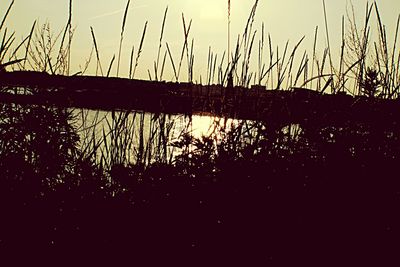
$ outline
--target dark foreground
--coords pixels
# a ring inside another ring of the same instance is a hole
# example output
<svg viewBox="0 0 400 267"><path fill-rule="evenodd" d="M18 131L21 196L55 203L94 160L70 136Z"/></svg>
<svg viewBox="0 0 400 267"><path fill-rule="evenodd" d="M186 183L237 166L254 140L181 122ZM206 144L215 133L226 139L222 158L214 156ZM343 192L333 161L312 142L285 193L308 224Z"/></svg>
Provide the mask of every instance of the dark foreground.
<svg viewBox="0 0 400 267"><path fill-rule="evenodd" d="M72 127L62 123L64 112L38 108L33 108L11 119L4 118L1 125L0 186L0 262L12 261L17 267L21 262L56 266L68 263L76 265L147 266L356 266L367 263L379 266L399 266L400 186L398 171L400 160L400 133L394 124L385 128L347 122L329 127L303 126L303 131L294 136L278 130L264 130L255 140L246 143L237 130L232 130L221 143L215 144L209 139L196 140L186 136L179 145L185 151L173 164L158 162L146 167L114 164L110 170L104 169L75 149L77 140ZM3 106L3 114L13 111ZM191 150L186 149L189 143L193 145Z"/></svg>
<svg viewBox="0 0 400 267"><path fill-rule="evenodd" d="M35 181L14 181L12 185L2 182L1 211L1 250L8 255L12 251L17 257L15 261L33 259L46 262L54 258L56 266L62 260L115 263L122 260L132 264L138 263L161 264L173 263L189 266L218 266L236 263L244 266L294 264L307 263L326 266L332 266L373 262L387 267L389 262L398 261L400 218L399 214L400 192L398 178L395 173L396 165L383 171L380 165L362 167L353 162L346 163L339 161L324 167L305 161L305 166L284 161L261 165L246 162L236 163L214 177L201 177L194 179L174 174L175 170L168 167L161 172L146 176L146 181L115 197L110 196L96 185L86 181L79 186L72 188L62 185L40 197L34 189Z"/></svg>

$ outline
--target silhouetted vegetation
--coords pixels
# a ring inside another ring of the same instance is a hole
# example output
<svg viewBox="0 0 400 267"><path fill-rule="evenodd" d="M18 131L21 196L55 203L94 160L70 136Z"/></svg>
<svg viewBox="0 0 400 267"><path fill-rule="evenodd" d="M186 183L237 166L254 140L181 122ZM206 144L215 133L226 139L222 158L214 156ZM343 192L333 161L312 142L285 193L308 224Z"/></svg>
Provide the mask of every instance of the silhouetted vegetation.
<svg viewBox="0 0 400 267"><path fill-rule="evenodd" d="M365 47L354 46L357 58L352 63L343 57L338 73L333 69L329 75L324 74L327 49L321 62L314 59L318 76L304 79L303 86L317 80L317 91L322 92L329 87L332 93L348 92L347 74L355 71L354 95L366 95L360 100L367 115L347 114L348 110L333 109L331 117L318 118L318 114L298 123L284 124L277 120L265 122L216 118L209 135L196 138L190 133L191 118L184 119L186 123L175 137L176 127L174 119L164 114L147 114L130 111L114 111L104 115L100 112L64 109L37 105L0 104L0 251L16 253L15 261L34 261L25 256L32 252L44 261L54 257L59 262L71 260L79 264L101 264L120 265L120 259L139 265L171 264L191 266L262 265L357 265L364 263L386 266L398 259L400 186L398 171L400 160L400 124L390 111L375 109L377 101L398 101L398 66L385 48L377 53L377 64L367 64ZM264 34L259 44L259 74L249 73L250 56L254 38L251 29L257 1L248 21L242 43L238 43L230 64L224 73L222 63L218 70L218 83L227 84L227 75L233 75L234 83L248 87L254 78L261 85L265 79L274 79L278 90L284 82L293 87L307 67L306 58L293 75L293 59L299 42L286 63L284 58L274 62L272 52L269 65L263 64ZM26 60L36 58L34 65L42 70L66 74L69 70L68 53L73 32L69 18L59 50L40 50L40 41L34 51L29 49L33 30L26 40ZM155 80L161 80L167 51L177 80L185 52L188 60L189 82L193 77L193 54L186 39L190 28L185 26L185 41L177 71L168 45L161 68L158 53L154 71ZM217 59L210 53L207 83L212 84ZM10 61L0 60L0 67L25 64L12 54ZM145 26L135 64L130 79L134 76L146 30ZM92 29L98 67L103 73L94 33ZM374 7L379 15L376 4L367 7L367 22ZM122 43L127 14L125 11L120 39ZM239 64L239 49L245 50L243 62ZM160 39L161 50L164 25L167 14L166 9ZM1 88L2 91L16 91L20 88ZM379 64L382 52L387 64ZM8 48L6 44L0 48L0 55ZM46 59L46 51L57 55ZM121 44L118 53L118 70L120 62ZM269 75L276 66L277 76ZM69 43L64 44L68 32Z"/></svg>

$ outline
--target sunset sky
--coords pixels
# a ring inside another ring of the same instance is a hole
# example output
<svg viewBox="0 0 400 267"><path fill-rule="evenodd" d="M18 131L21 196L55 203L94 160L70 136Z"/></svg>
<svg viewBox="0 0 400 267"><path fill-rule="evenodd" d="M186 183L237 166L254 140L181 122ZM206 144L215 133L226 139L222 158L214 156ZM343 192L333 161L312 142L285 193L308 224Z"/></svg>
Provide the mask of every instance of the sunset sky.
<svg viewBox="0 0 400 267"><path fill-rule="evenodd" d="M189 39L195 38L195 80L203 72L207 65L207 57L209 46L221 59L222 54L227 48L227 0L132 0L130 6L124 40L120 76L128 76L129 55L133 44L136 48L139 44L144 24L148 20L148 27L142 56L139 65L137 78L147 78L147 69L153 70L153 63L157 56L158 42L164 10L169 7L163 43L163 51L167 41L177 62L183 43L183 34L181 16L183 11L187 22L192 18L193 22ZM285 43L288 39L292 48L305 34L306 38L299 50L307 50L311 53L315 27L319 25L319 35L318 44L320 48L326 46L322 0L260 0L256 15L255 27L260 34L261 28L261 22L265 22L265 32L271 34L274 47L279 46L283 51ZM94 28L100 52L103 66L107 66L113 55L117 54L122 21L126 0L86 0L82 1L73 1L73 24L76 28L72 51L72 67L77 71L89 55L92 45L90 26ZM17 40L22 40L29 32L34 20L38 20L39 26L48 21L55 33L61 31L68 18L68 0L15 0L14 6L6 24L9 30L15 31ZM339 51L342 14L346 16L346 10L349 6L350 0L326 0L326 5L332 49ZM238 34L242 32L254 0L231 0L231 31L232 40L236 39ZM387 27L388 36L389 40L393 38L397 17L400 11L400 0L383 0L378 2L382 18ZM358 22L362 26L367 0L353 0ZM0 0L0 15L4 13L11 0ZM88 73L93 73L95 58ZM172 73L170 68L167 72ZM376 22L374 18L372 25Z"/></svg>

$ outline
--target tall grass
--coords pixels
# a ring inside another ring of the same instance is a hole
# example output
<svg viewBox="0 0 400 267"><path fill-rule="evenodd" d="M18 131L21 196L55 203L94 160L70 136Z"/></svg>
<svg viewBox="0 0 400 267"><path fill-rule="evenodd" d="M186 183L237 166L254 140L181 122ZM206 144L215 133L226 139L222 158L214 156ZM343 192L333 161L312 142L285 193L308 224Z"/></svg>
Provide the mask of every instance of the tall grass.
<svg viewBox="0 0 400 267"><path fill-rule="evenodd" d="M146 166L154 162L167 162L172 160L169 143L172 133L175 129L174 120L164 114L157 114L149 115L142 112L132 111L114 111L102 114L96 113L91 122L87 111L82 111L81 119L86 123L81 128L85 140L84 145L84 149L91 159L97 160L98 164L106 170L114 170L120 166L127 166L133 163L140 168L140 166ZM166 54L168 53L172 64L175 70L175 79L178 80L178 75L168 43L166 43L166 50L164 54L164 58L162 62L160 60L162 49L164 30L167 17L168 6L165 11L160 33L159 48L156 61L154 63L154 76L156 80L161 80L164 72ZM137 69L144 45L148 22L146 22L143 29L140 41L135 52L134 45L131 51L130 62L129 78L134 78ZM122 52L122 43L126 21L126 16L129 5L128 1L125 11L121 29L120 48L118 52L118 59ZM93 42L95 47L97 59L97 67L101 69L101 65L97 42L92 27L91 29ZM115 59L115 55L108 66L107 77L110 73ZM188 55L188 49L185 44L183 48ZM189 31L185 29L186 37Z"/></svg>
<svg viewBox="0 0 400 267"><path fill-rule="evenodd" d="M26 53L24 58L17 58L17 52L27 41L29 45L33 29L31 32L22 42L17 45L15 49L11 53L11 48L14 43L15 39L15 33L12 33L8 36L7 28L5 27L5 23L10 12L14 4L14 0L9 4L9 5L1 21L0 26L0 36L3 30L0 47L0 71L4 70L9 66L13 66L25 61L26 57ZM9 60L5 61L7 55L9 55ZM33 25L32 29L35 27Z"/></svg>
<svg viewBox="0 0 400 267"><path fill-rule="evenodd" d="M311 55L301 49L305 36L293 44L287 40L283 48L276 47L263 22L260 31L256 30L255 20L258 1L255 1L251 9L242 34L237 37L234 49L219 55L209 46L206 72L203 81L200 74L200 80L205 84L210 85L216 83L226 85L232 80L232 85L247 87L258 85L274 89L290 90L295 87L306 87L322 93L332 93L345 92L355 95L363 94L372 95L365 90L368 79L375 73L377 81L374 97L389 98L397 98L400 84L399 73L400 52L397 45L400 17L397 21L393 45L388 44L386 31L376 2L366 6L364 23L360 29L356 22L354 8L347 15L347 22L343 16L338 60L334 60L333 53L334 48L330 42L327 11L325 1L322 1L327 47L323 48L318 43L319 27L315 28ZM156 159L165 162L171 159L170 135L175 129L174 120L163 114L153 114L149 120L147 115L133 111L113 112L100 118L99 112L93 115L93 125L87 125L88 117L87 111L82 111L81 117L83 121L81 129L85 129L83 147L90 157L94 155L100 158L99 162L108 169L117 164L139 163L143 165L149 164ZM11 3L0 25L3 37L0 48L0 63L4 67L13 65L25 70L25 63L32 69L67 75L70 71L71 44L74 32L72 22L72 1L70 1L68 20L64 30L54 34L48 23L38 28L34 22L30 34L12 51L10 50L15 38L4 30L5 20L13 4ZM177 82L181 81L183 67L186 62L188 83L192 83L196 74L194 67L195 54L194 47L194 38L190 38L192 19L188 24L183 13L182 15L183 41L179 56L175 59L173 51L168 41L164 41L168 11L166 7L160 28L160 34L157 53L153 64L154 72L148 71L149 79L159 81L164 79L165 69L169 67L173 74L172 80ZM98 43L96 39L94 29L90 27L96 60L96 74L110 76L116 59L118 77L120 70L122 49L130 3L128 0L122 20L118 53L112 57L104 74ZM135 78L141 55L144 48L148 23L146 20L138 45L132 47L129 65L129 78ZM378 40L372 40L370 25L373 14L377 20ZM262 126L251 126L246 122L239 122L240 128L244 134L249 132L248 128L258 128ZM25 48L24 60L18 57L21 47ZM83 69L88 69L89 59ZM317 50L322 50L322 54L318 56ZM187 120L189 126L191 121L190 116ZM6 56L11 59L5 62Z"/></svg>
<svg viewBox="0 0 400 267"><path fill-rule="evenodd" d="M135 60L135 64L133 70L132 77L131 75L129 76L130 78L134 78L136 71L136 70L138 66L140 56L142 52L144 41L146 33L147 27L148 22L146 20L146 23L145 23L142 35L139 46L137 54ZM132 50L132 55L133 53L133 48Z"/></svg>
<svg viewBox="0 0 400 267"><path fill-rule="evenodd" d="M189 50L189 46L188 39L192 23L191 19L188 26L187 27L185 20L184 14L182 12L182 20L184 36L184 41L179 62L176 80L178 81L179 79L180 74L184 56L186 51L186 56L188 68L188 82L191 83L192 81L192 75L191 75L193 68L192 58L193 48L193 40L192 43L192 48L190 53Z"/></svg>
<svg viewBox="0 0 400 267"><path fill-rule="evenodd" d="M101 64L99 52L95 35L94 31L92 27L90 27L91 31L92 39L93 41L96 54L97 61L96 62L96 76L98 73L98 69L100 69L100 73L102 77L103 76L103 72Z"/></svg>
<svg viewBox="0 0 400 267"><path fill-rule="evenodd" d="M393 43L389 45L384 24L381 17L377 3L367 4L365 12L365 19L362 26L356 25L354 9L351 5L346 20L342 17L341 38L338 60L334 60L333 55L334 48L331 44L328 23L328 11L324 0L322 3L322 14L324 19L326 47L318 46L318 26L315 30L312 50L310 56L306 50L302 51L304 37L297 41L291 46L289 41L282 47L276 47L263 22L259 31L254 24L258 2L255 1L251 10L242 34L237 39L236 44L232 50L219 55L209 46L207 67L202 80L205 84L217 83L226 85L230 72L235 85L247 87L256 84L275 89L289 89L293 87L305 86L318 91L335 93L341 91L357 95L361 94L360 85L368 67L377 68L382 84L382 96L389 98L397 95L398 83L397 79L399 56L397 44L400 19L396 23ZM2 53L0 57L4 62L5 54L22 64L22 59L17 57L19 48L25 47L27 62L30 68L57 73L69 73L71 42L74 31L72 24L72 0L69 3L69 14L67 23L62 33L57 33L52 39L59 44L58 55L54 50L55 44L45 43L45 39L39 40L46 30L48 35L52 34L49 25L42 27L39 32L34 32L35 22L30 33L12 54L9 49L14 42L13 36L4 31L2 41ZM181 71L185 57L188 70L188 81L193 82L195 76L194 61L195 57L194 44L194 39L190 40L189 36L192 25L192 19L188 23L182 13L183 38L182 47L179 58L175 59L173 49L168 42L163 41L168 11L168 6L164 12L160 32L159 43L155 61L153 63L153 73L149 70L149 78L158 81L163 80L168 60L174 82L181 80ZM140 57L145 46L145 39L148 23L145 22L141 38L136 50L132 46L129 68L129 78L135 77ZM121 24L119 46L115 60L118 76L120 71L122 48L130 3L127 1ZM107 75L103 71L99 48L93 28L91 28L94 49L96 56L96 74L99 70L101 75ZM374 15L376 19L378 36L374 40L371 34L371 20ZM14 2L11 2L0 25L0 31L4 28L5 20ZM114 61L107 63L110 74ZM31 40L34 36L34 49L30 49ZM55 55L47 57L43 54L49 54L54 51ZM322 51L321 55L317 55L317 48ZM228 17L230 17L230 5L228 5Z"/></svg>
<svg viewBox="0 0 400 267"><path fill-rule="evenodd" d="M130 2L130 0L128 0L126 6L122 22L121 29L120 38L118 54L117 71L116 75L117 77L119 76L119 72L120 64L121 54L123 39L124 35L125 27L126 22L129 8Z"/></svg>
<svg viewBox="0 0 400 267"><path fill-rule="evenodd" d="M155 80L159 81L159 64L160 56L162 45L164 33L165 25L167 17L168 9L168 7L166 7L163 18L161 29L160 33L159 44L158 48L156 61L154 63L154 74Z"/></svg>

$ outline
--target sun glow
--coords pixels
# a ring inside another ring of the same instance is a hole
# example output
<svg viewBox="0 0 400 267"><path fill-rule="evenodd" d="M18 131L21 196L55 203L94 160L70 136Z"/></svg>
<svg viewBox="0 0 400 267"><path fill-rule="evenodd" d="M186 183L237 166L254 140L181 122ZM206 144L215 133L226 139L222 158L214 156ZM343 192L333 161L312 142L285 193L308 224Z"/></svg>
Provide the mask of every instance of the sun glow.
<svg viewBox="0 0 400 267"><path fill-rule="evenodd" d="M207 136L210 132L210 126L211 128L214 121L214 120L212 117L208 116L202 116L196 115L192 117L192 135L197 138L199 138L204 135L205 136Z"/></svg>
<svg viewBox="0 0 400 267"><path fill-rule="evenodd" d="M192 10L197 10L199 17L201 20L210 21L221 21L225 19L227 15L227 3L226 1L206 0L194 0L189 2Z"/></svg>

